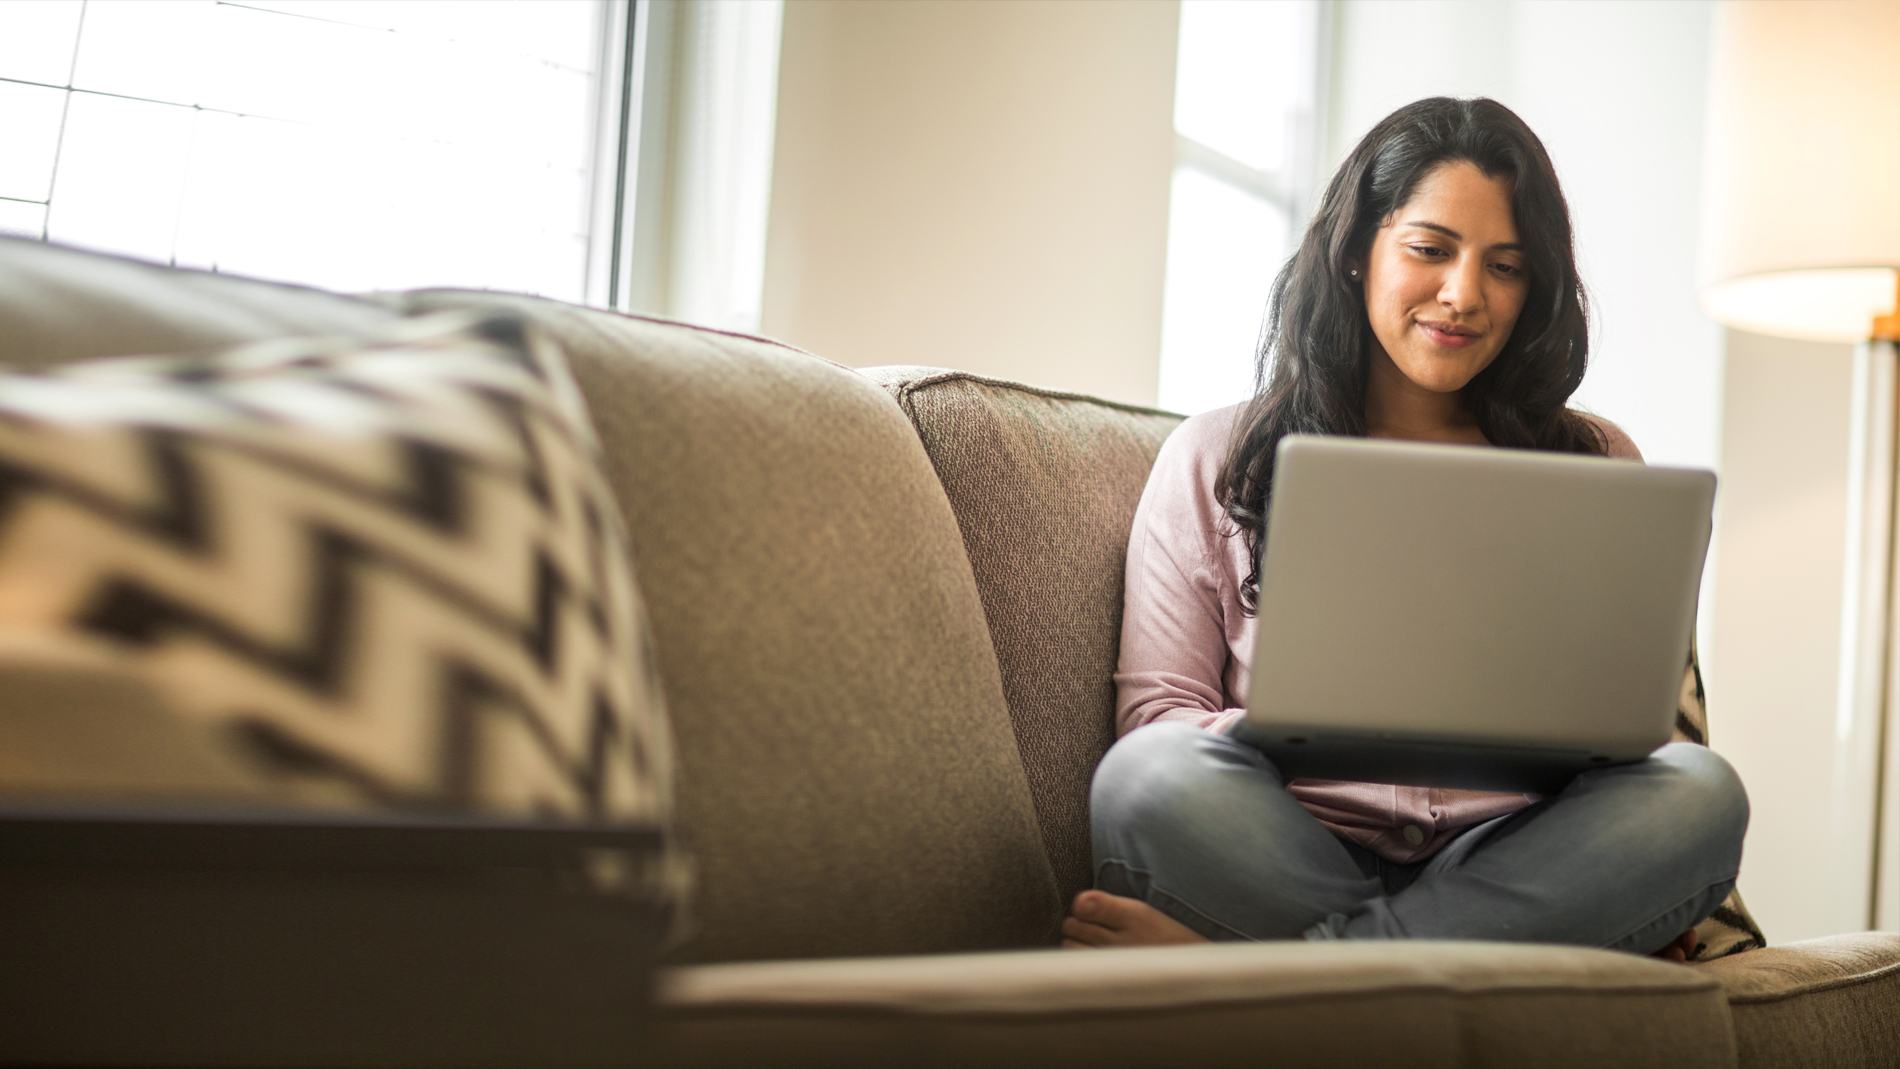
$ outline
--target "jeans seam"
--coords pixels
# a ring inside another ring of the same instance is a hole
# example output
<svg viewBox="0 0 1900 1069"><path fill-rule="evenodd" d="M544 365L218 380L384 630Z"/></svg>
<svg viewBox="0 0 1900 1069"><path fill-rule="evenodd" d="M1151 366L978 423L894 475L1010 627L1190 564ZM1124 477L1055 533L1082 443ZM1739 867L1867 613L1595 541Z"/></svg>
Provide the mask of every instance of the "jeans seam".
<svg viewBox="0 0 1900 1069"><path fill-rule="evenodd" d="M1259 940L1211 916L1161 887L1155 882L1151 871L1135 868L1123 861L1109 860L1098 867L1096 883L1100 885L1100 870L1112 864L1130 873L1138 873L1146 879L1149 897L1159 896L1178 906L1181 910L1205 921L1210 925L1232 935L1237 939L1251 942Z"/></svg>
<svg viewBox="0 0 1900 1069"><path fill-rule="evenodd" d="M1150 894L1162 897L1185 911L1230 934L1238 940L1253 942L1258 940L1234 927L1216 919L1150 881Z"/></svg>
<svg viewBox="0 0 1900 1069"><path fill-rule="evenodd" d="M1693 901L1698 897L1705 894L1711 889L1726 883L1732 888L1737 880L1739 873L1725 879L1712 881L1694 894L1686 897L1660 915L1643 924L1629 930L1621 937L1602 944L1602 949L1610 949L1620 945L1647 928L1652 927L1675 910Z"/></svg>

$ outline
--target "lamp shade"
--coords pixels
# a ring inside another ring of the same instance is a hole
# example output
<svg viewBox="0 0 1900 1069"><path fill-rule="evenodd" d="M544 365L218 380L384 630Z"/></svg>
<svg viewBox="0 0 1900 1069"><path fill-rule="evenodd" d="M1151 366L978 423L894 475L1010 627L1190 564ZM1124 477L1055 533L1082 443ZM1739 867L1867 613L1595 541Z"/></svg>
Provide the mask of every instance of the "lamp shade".
<svg viewBox="0 0 1900 1069"><path fill-rule="evenodd" d="M1761 333L1823 341L1864 341L1876 316L1894 313L1900 268L1900 0L1732 0L1719 6L1713 32L1702 216L1702 299L1705 312L1726 325Z"/></svg>

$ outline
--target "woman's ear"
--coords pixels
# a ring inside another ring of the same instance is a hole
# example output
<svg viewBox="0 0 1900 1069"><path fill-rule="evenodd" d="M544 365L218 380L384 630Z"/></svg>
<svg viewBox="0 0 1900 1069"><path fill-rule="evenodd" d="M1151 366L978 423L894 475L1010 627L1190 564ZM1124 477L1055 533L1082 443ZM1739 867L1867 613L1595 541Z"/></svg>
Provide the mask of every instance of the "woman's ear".
<svg viewBox="0 0 1900 1069"><path fill-rule="evenodd" d="M1355 284L1364 284L1365 266L1363 260L1349 260L1345 263L1347 278Z"/></svg>

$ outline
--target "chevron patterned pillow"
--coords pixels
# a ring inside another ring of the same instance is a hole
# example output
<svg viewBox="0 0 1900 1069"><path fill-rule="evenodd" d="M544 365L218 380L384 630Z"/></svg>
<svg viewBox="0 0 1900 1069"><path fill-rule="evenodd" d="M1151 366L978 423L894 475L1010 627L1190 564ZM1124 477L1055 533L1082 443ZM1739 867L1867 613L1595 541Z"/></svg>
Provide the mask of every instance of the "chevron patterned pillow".
<svg viewBox="0 0 1900 1069"><path fill-rule="evenodd" d="M670 808L671 744L625 538L586 409L558 351L518 318L455 314L408 321L382 345L300 338L249 345L211 356L99 359L37 374L0 375L0 632L110 648L283 800L617 822L665 819Z"/></svg>

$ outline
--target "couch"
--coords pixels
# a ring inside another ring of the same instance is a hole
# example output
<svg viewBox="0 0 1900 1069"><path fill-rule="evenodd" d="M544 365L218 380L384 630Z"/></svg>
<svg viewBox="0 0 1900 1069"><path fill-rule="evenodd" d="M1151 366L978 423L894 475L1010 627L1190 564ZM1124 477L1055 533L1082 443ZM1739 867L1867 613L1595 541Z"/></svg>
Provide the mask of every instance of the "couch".
<svg viewBox="0 0 1900 1069"><path fill-rule="evenodd" d="M1109 742L1125 535L1150 463L1179 416L942 369L890 366L857 371L771 340L512 295L444 289L353 297L147 264L23 241L0 240L0 363L33 367L91 356L186 351L299 332L372 336L400 315L452 308L508 308L524 314L563 345L593 414L628 528L678 746L680 827L698 868L689 926L659 970L653 1059L664 1065L1351 1065L1393 1062L1422 1066L1880 1066L1900 1064L1900 934L1863 933L1755 950L1691 967L1593 949L1476 943L1260 944L1086 952L1054 950L1066 900L1088 884L1087 783Z"/></svg>

